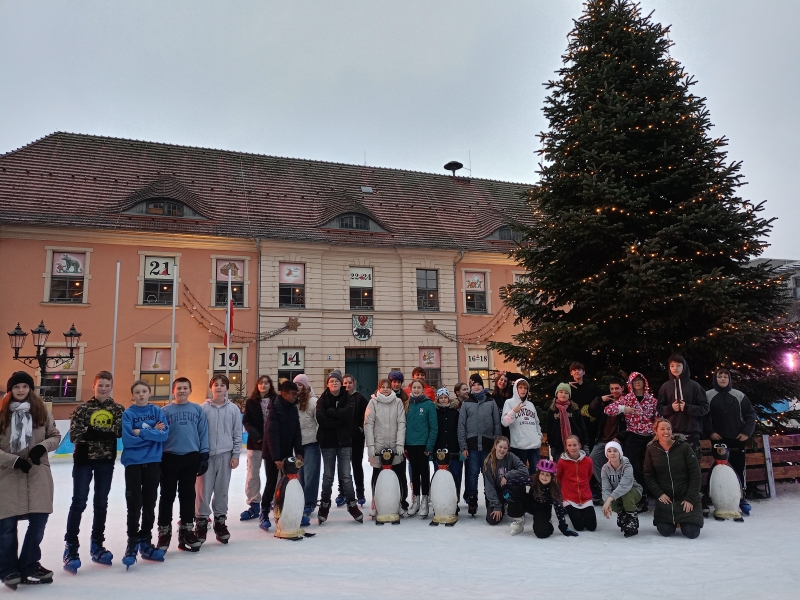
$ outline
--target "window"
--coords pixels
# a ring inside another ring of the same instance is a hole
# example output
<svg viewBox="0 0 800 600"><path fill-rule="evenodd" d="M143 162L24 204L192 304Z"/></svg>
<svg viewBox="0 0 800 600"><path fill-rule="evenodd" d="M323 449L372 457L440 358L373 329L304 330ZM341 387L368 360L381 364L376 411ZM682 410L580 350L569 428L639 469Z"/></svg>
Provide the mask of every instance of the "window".
<svg viewBox="0 0 800 600"><path fill-rule="evenodd" d="M419 366L425 369L427 376L426 382L436 390L440 388L442 384L441 371L441 348L419 348Z"/></svg>
<svg viewBox="0 0 800 600"><path fill-rule="evenodd" d="M230 260L217 258L215 264L216 268L215 299L214 305L223 307L227 305L228 291L228 278L230 274L231 286L231 293L235 308L244 306L244 260Z"/></svg>
<svg viewBox="0 0 800 600"><path fill-rule="evenodd" d="M339 227L343 229L369 230L370 228L369 218L359 215L343 215L339 217Z"/></svg>
<svg viewBox="0 0 800 600"><path fill-rule="evenodd" d="M289 380L293 380L296 375L304 373L304 348L281 348L278 353L278 386L284 381Z"/></svg>
<svg viewBox="0 0 800 600"><path fill-rule="evenodd" d="M350 286L350 306L351 310L361 310L365 309L370 310L374 310L373 285L373 269L368 267L351 267L349 280Z"/></svg>
<svg viewBox="0 0 800 600"><path fill-rule="evenodd" d="M56 402L75 402L77 394L78 370L77 366L78 360L77 354L74 358L56 367L48 368L45 377L41 384L42 388L41 391L46 400ZM68 357L70 351L63 349L54 352L52 348L49 348L49 355Z"/></svg>
<svg viewBox="0 0 800 600"><path fill-rule="evenodd" d="M510 227L503 227L498 230L498 236L500 240L509 241L513 241L517 242L522 240L522 236L521 232L515 230Z"/></svg>
<svg viewBox="0 0 800 600"><path fill-rule="evenodd" d="M173 282L175 267L175 257L145 256L145 275L142 299L142 304L155 305L172 305L173 301Z"/></svg>
<svg viewBox="0 0 800 600"><path fill-rule="evenodd" d="M233 403L243 407L246 396L246 392L243 386L242 365L243 360L241 349L231 349L228 353L227 367L228 371L227 375L229 380L228 397ZM226 375L226 347L220 347L214 349L214 364L213 375Z"/></svg>
<svg viewBox="0 0 800 600"><path fill-rule="evenodd" d="M181 203L163 200L156 201L147 202L146 209L146 214L154 215L175 216L180 217L184 216L184 208Z"/></svg>
<svg viewBox="0 0 800 600"><path fill-rule="evenodd" d="M279 263L279 307L286 308L305 308L305 265L301 264Z"/></svg>
<svg viewBox="0 0 800 600"><path fill-rule="evenodd" d="M423 311L439 311L438 282L438 270L416 269L417 279L417 302L418 310Z"/></svg>
<svg viewBox="0 0 800 600"><path fill-rule="evenodd" d="M482 272L464 272L464 278L465 300L465 309L467 313L486 313L487 311L485 282L486 278L486 274Z"/></svg>
<svg viewBox="0 0 800 600"><path fill-rule="evenodd" d="M151 398L155 400L168 400L170 393L171 348L153 348L141 347L139 378L148 383L151 387Z"/></svg>
<svg viewBox="0 0 800 600"><path fill-rule="evenodd" d="M50 273L50 280L48 301L56 303L84 303L85 271L87 260L87 253L81 253L53 250L52 255L52 267Z"/></svg>
<svg viewBox="0 0 800 600"><path fill-rule="evenodd" d="M489 357L488 350L484 348L467 348L467 364L469 375L476 373L481 376L485 383L489 383Z"/></svg>

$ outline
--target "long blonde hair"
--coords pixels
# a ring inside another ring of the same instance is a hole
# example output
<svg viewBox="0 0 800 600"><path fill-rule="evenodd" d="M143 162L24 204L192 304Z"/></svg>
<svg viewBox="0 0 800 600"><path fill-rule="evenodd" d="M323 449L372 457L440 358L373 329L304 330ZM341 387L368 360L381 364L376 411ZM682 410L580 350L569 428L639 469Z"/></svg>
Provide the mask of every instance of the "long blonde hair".
<svg viewBox="0 0 800 600"><path fill-rule="evenodd" d="M491 473L494 475L497 471L497 460L496 449L499 443L504 442L509 446L509 452L510 450L510 443L508 438L504 436L498 436L495 440L492 448L484 462L484 470L491 468Z"/></svg>

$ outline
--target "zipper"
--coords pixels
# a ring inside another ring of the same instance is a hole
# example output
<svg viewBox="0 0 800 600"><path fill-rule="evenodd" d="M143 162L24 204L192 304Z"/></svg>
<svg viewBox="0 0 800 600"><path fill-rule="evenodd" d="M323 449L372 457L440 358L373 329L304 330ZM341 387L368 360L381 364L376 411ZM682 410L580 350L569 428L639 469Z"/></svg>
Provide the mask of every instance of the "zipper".
<svg viewBox="0 0 800 600"><path fill-rule="evenodd" d="M671 482L672 489L671 500L670 504L672 513L673 524L675 524L674 506L675 498L675 494L674 481L671 474L671 465L669 455L669 451L665 451L666 456L668 464L668 470Z"/></svg>

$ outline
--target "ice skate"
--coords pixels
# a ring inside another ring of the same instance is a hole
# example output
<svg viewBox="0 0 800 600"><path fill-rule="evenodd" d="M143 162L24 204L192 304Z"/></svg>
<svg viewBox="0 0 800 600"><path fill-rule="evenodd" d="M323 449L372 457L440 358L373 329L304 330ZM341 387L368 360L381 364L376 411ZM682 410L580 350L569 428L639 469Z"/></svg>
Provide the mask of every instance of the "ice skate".
<svg viewBox="0 0 800 600"><path fill-rule="evenodd" d="M171 524L163 526L158 526L158 535L157 548L165 553L168 549L170 544L172 535L171 528Z"/></svg>
<svg viewBox="0 0 800 600"><path fill-rule="evenodd" d="M328 517L331 504L330 500L326 501L322 500L320 504L318 511L318 521L320 525L326 521Z"/></svg>
<svg viewBox="0 0 800 600"><path fill-rule="evenodd" d="M358 502L359 506L364 506L366 502L366 500L363 494L358 496Z"/></svg>
<svg viewBox="0 0 800 600"><path fill-rule="evenodd" d="M138 544L138 540L128 540L126 550L122 559L122 563L126 566L126 571L133 565L137 562Z"/></svg>
<svg viewBox="0 0 800 600"><path fill-rule="evenodd" d="M420 499L415 496L412 499L412 503L409 508L407 512L409 517L416 515L419 511L420 505Z"/></svg>
<svg viewBox="0 0 800 600"><path fill-rule="evenodd" d="M39 565L34 572L24 576L19 583L26 585L51 584L53 580L53 572Z"/></svg>
<svg viewBox="0 0 800 600"><path fill-rule="evenodd" d="M78 551L79 545L67 542L66 544L63 556L64 570L76 575L78 568L82 567Z"/></svg>
<svg viewBox="0 0 800 600"><path fill-rule="evenodd" d="M428 496L422 495L420 501L420 506L419 513L420 517L424 519L428 517L429 511L429 501Z"/></svg>
<svg viewBox="0 0 800 600"><path fill-rule="evenodd" d="M357 501L354 500L347 503L347 507L348 511L354 519L354 520L362 524L363 520L363 514L358 506Z"/></svg>
<svg viewBox="0 0 800 600"><path fill-rule="evenodd" d="M335 503L337 507L341 507L345 505L346 503L346 499L344 495L340 494L335 498Z"/></svg>
<svg viewBox="0 0 800 600"><path fill-rule="evenodd" d="M270 522L268 511L264 511L262 508L259 515L259 527L264 531L268 531L272 525L271 520Z"/></svg>
<svg viewBox="0 0 800 600"><path fill-rule="evenodd" d="M525 518L523 514L523 517L518 518L513 520L510 526L510 531L511 535L516 535L523 532L524 528Z"/></svg>
<svg viewBox="0 0 800 600"><path fill-rule="evenodd" d="M192 552L198 552L202 543L198 538L193 527L193 523L188 523L184 524L179 521L178 526L178 547L180 550Z"/></svg>
<svg viewBox="0 0 800 600"><path fill-rule="evenodd" d="M208 526L209 522L208 518L204 517L199 517L196 522L194 531L197 538L201 545L205 542L207 538Z"/></svg>
<svg viewBox="0 0 800 600"><path fill-rule="evenodd" d="M249 508L240 514L240 521L245 521L255 519L259 517L260 509L260 503L250 503Z"/></svg>
<svg viewBox="0 0 800 600"><path fill-rule="evenodd" d="M10 574L3 579L3 584L13 590L16 590L18 585L21 583L22 579L21 575L17 572Z"/></svg>
<svg viewBox="0 0 800 600"><path fill-rule="evenodd" d="M377 510L375 504L374 499L373 499L369 513L369 515L373 520L377 515Z"/></svg>
<svg viewBox="0 0 800 600"><path fill-rule="evenodd" d="M223 544L227 544L229 540L230 536L229 530L226 525L227 515L220 515L215 517L214 522L213 528L215 535L216 539Z"/></svg>
<svg viewBox="0 0 800 600"><path fill-rule="evenodd" d="M639 521L637 513L625 513L625 518L623 528L624 537L628 538L634 536L638 534L639 525Z"/></svg>
<svg viewBox="0 0 800 600"><path fill-rule="evenodd" d="M90 553L92 561L96 563L110 566L112 564L113 554L103 546L103 540L91 540Z"/></svg>
<svg viewBox="0 0 800 600"><path fill-rule="evenodd" d="M150 539L144 538L139 538L139 552L143 559L155 562L164 562L165 551L158 548L152 544Z"/></svg>

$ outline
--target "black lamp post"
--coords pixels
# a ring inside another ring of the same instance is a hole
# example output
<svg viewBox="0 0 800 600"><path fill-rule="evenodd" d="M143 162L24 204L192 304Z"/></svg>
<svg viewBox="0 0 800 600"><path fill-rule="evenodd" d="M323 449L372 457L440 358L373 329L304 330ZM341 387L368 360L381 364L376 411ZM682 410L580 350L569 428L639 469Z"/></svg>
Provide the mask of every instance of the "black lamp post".
<svg viewBox="0 0 800 600"><path fill-rule="evenodd" d="M43 322L35 329L31 330L34 345L36 349L36 354L32 356L20 356L20 351L24 345L28 334L21 329L19 322L13 331L8 333L10 343L14 353L14 359L19 361L32 368L38 367L40 371L42 388L46 377L47 367L54 368L74 359L74 350L78 346L81 336L73 324L68 332L64 333L66 345L69 350L69 356L48 356L46 344L50 331L45 327Z"/></svg>

